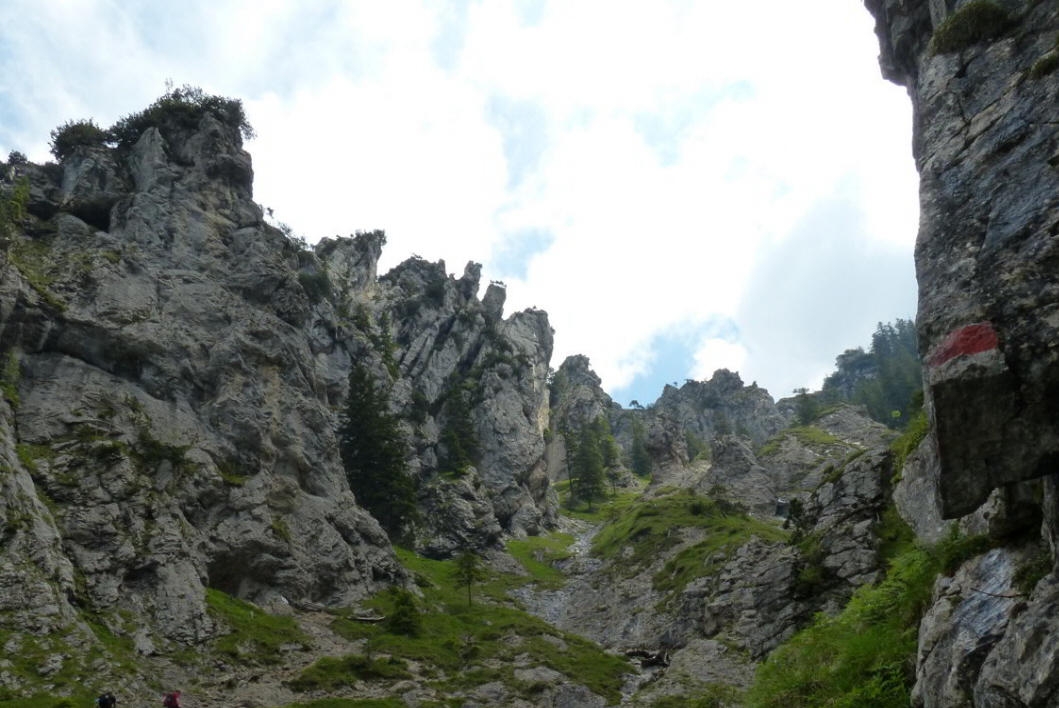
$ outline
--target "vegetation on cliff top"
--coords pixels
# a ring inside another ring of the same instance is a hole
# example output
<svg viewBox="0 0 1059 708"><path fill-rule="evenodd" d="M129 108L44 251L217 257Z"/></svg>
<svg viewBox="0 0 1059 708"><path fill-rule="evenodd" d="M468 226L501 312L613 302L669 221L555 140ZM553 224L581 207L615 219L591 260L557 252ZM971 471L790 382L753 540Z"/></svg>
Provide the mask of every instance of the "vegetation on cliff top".
<svg viewBox="0 0 1059 708"><path fill-rule="evenodd" d="M836 370L824 380L821 392L811 397L825 407L829 404L844 402L865 406L871 418L893 428L905 427L911 412L916 407L915 394L922 387L922 368L918 353L917 336L914 323L909 320L898 319L893 323L879 323L872 337L872 344L866 353L862 348L848 349L836 358Z"/></svg>
<svg viewBox="0 0 1059 708"><path fill-rule="evenodd" d="M122 149L130 149L150 127L158 128L166 138L171 138L175 131L196 129L204 114L210 114L225 124L238 129L243 139L251 139L256 135L247 117L241 100L212 95L195 86L185 85L175 89L168 84L166 92L145 109L122 118L108 129L100 128L92 119L68 121L51 132L50 150L60 162L78 147L97 147L112 146Z"/></svg>

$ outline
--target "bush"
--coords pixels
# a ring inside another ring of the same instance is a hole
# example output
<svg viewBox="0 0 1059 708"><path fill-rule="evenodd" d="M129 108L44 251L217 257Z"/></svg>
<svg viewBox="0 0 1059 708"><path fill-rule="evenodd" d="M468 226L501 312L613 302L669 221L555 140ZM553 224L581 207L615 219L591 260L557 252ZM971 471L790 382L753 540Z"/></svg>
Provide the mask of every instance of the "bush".
<svg viewBox="0 0 1059 708"><path fill-rule="evenodd" d="M935 549L940 564L941 572L948 576L956 572L963 563L989 550L995 546L994 542L986 536L982 535L965 536L959 529L957 524L953 523L945 537L938 543Z"/></svg>
<svg viewBox="0 0 1059 708"><path fill-rule="evenodd" d="M391 588L393 609L386 621L386 628L389 633L411 637L417 637L421 631L421 623L420 614L415 604L414 596L409 592L395 587Z"/></svg>
<svg viewBox="0 0 1059 708"><path fill-rule="evenodd" d="M1042 549L1030 557L1017 568L1013 576L1013 584L1020 594L1027 596L1031 595L1037 584L1053 570L1053 563L1049 553Z"/></svg>
<svg viewBox="0 0 1059 708"><path fill-rule="evenodd" d="M312 304L317 304L332 295L332 284L328 273L325 269L310 273L306 272L299 272L298 277L299 283Z"/></svg>
<svg viewBox="0 0 1059 708"><path fill-rule="evenodd" d="M894 465L895 477L899 478L907 456L914 452L929 433L929 423L925 411L919 411L910 420L905 432L891 443L891 449L895 455Z"/></svg>
<svg viewBox="0 0 1059 708"><path fill-rule="evenodd" d="M930 45L931 54L941 54L959 51L979 42L1000 37L1013 23L1014 19L1006 9L992 0L973 0L952 14L935 29Z"/></svg>
<svg viewBox="0 0 1059 708"><path fill-rule="evenodd" d="M1055 52L1051 52L1039 58L1030 69L1029 76L1032 79L1039 79L1055 71L1059 66L1059 53Z"/></svg>
<svg viewBox="0 0 1059 708"><path fill-rule="evenodd" d="M104 147L108 138L108 133L95 124L91 118L87 120L70 121L51 131L50 151L59 161L63 160L79 147Z"/></svg>
<svg viewBox="0 0 1059 708"><path fill-rule="evenodd" d="M121 149L131 148L148 128L155 127L168 137L174 131L196 129L203 116L209 113L225 124L238 129L244 139L251 139L256 135L247 118L241 100L222 97L206 93L199 87L185 85L179 88L169 90L143 111L122 118L109 129L109 139Z"/></svg>

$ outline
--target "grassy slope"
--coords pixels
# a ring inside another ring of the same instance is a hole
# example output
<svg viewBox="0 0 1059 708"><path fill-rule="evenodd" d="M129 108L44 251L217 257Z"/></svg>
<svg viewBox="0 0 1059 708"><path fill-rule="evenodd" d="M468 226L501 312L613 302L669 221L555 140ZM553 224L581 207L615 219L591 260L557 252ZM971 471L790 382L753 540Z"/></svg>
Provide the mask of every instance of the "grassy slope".
<svg viewBox="0 0 1059 708"><path fill-rule="evenodd" d="M507 590L531 580L525 577L495 574L473 588L473 604L468 604L466 590L454 580L454 562L425 559L399 549L399 558L413 574L424 596L418 601L421 629L415 637L389 633L384 624L359 623L339 617L332 627L345 638L366 640L367 656L385 655L402 662L417 662L420 673L430 679L429 686L446 696L497 680L527 698L544 687L521 684L514 676L516 656L528 661L527 665L543 665L561 673L607 699L612 705L620 699L620 688L630 667L626 660L604 653L597 645L582 638L559 631L516 607L507 594ZM385 616L393 612L393 595L383 592L367 604ZM562 538L525 542L515 556L531 551L535 545L555 551L565 543ZM543 576L548 583L556 580L538 567L530 572Z"/></svg>

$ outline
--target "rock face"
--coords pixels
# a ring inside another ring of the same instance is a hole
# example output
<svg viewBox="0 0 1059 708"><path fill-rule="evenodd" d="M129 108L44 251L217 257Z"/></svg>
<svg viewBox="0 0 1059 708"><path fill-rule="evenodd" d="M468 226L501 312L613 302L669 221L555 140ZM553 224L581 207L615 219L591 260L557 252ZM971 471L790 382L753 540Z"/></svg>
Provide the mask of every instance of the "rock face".
<svg viewBox="0 0 1059 708"><path fill-rule="evenodd" d="M382 277L368 304L373 311L386 313L378 325L384 330L393 327L392 368L400 371L396 394L411 421L410 432L418 452L415 460L425 481L434 477L442 430L448 422L444 403L451 395L467 396L481 453L472 474L483 483L477 501L492 506L490 513L504 529L516 535L537 532L554 522L555 504L549 492L544 436L547 427L548 369L554 335L543 310L526 310L501 320L504 292L501 286L490 284L484 302L477 299L481 266L470 262L459 280L446 275L444 262L432 263L413 257ZM435 539L424 544L453 550L452 543L435 543L449 531L444 524L431 526L425 531ZM474 545L481 545L484 538L497 538L487 525ZM458 524L477 523L473 518L463 518Z"/></svg>
<svg viewBox="0 0 1059 708"><path fill-rule="evenodd" d="M908 88L914 106L914 153L921 179L921 222L915 255L920 291L917 327L927 369L927 397L939 453L939 494L943 516L950 518L971 512L999 485L1054 473L1059 453L1059 354L1054 345L1059 333L1059 285L1054 277L1059 260L1059 175L1056 156L1059 134L1052 111L1059 92L1059 75L1054 68L1059 17L1052 3L991 2L1009 21L991 20L979 41L956 43L930 39L979 22L982 4L959 1L866 0L876 17L884 75Z"/></svg>
<svg viewBox="0 0 1059 708"><path fill-rule="evenodd" d="M656 483L695 486L688 479L687 469L694 460L689 459L689 438L705 450L715 438L736 433L742 436L748 445L761 443L788 425L787 418L778 411L767 391L753 384L745 386L738 374L718 369L709 381L688 381L679 388L667 385L659 399L648 407L622 408L602 390L600 378L591 370L588 357L569 356L556 373L552 385L551 425L553 430L576 430L601 415L605 417L627 459L633 446L634 426L642 426L645 434L645 445L652 459L652 478Z"/></svg>
<svg viewBox="0 0 1059 708"><path fill-rule="evenodd" d="M392 386L393 409L405 417L417 471L424 481L424 517L452 531L448 543L489 544L503 532L522 533L548 525L553 514L543 458L551 332L545 313L531 310L502 319L503 292L493 285L480 303L476 264L455 280L439 265L413 259L380 280L376 271L384 237L380 232L324 241L311 250L263 221L261 208L252 201L252 168L236 128L204 110L196 127L150 127L131 148L77 148L58 169L25 164L8 173L29 180L28 217L10 228L0 258L0 379L5 400L0 401L0 630L57 635L79 628L85 611L123 636L119 616L135 617L137 646L144 654L210 639L218 630L207 609L206 587L266 604L292 599L338 605L354 602L389 584L406 582L386 535L350 492L334 435L352 361L364 363L382 385ZM458 385L471 395L481 455L465 480L432 484L444 398ZM428 523L423 544L433 543Z"/></svg>
<svg viewBox="0 0 1059 708"><path fill-rule="evenodd" d="M777 410L769 393L755 384L746 386L738 374L721 368L715 372L709 381L688 381L680 387L666 386L653 408L658 416L672 421L685 432L689 432L707 442L717 434L739 433L759 445L788 425L788 420Z"/></svg>
<svg viewBox="0 0 1059 708"><path fill-rule="evenodd" d="M915 255L920 292L917 328L925 363L926 397L933 435L910 458L896 499L921 538L938 539L945 531L944 519L956 519L964 532L983 534L1001 547L967 563L935 588L935 601L921 627L915 706L1055 706L1057 686L1053 617L1057 606L1054 571L1032 589L1016 583L1031 565L1043 574L1049 562L1028 564L1025 548L1011 538L1041 530L1053 567L1059 556L1056 463L1059 458L1059 331L1059 171L1059 128L1053 118L1059 87L1058 11L1054 3L976 0L864 0L876 19L883 75L907 88L914 107L914 153L920 175L921 220Z"/></svg>

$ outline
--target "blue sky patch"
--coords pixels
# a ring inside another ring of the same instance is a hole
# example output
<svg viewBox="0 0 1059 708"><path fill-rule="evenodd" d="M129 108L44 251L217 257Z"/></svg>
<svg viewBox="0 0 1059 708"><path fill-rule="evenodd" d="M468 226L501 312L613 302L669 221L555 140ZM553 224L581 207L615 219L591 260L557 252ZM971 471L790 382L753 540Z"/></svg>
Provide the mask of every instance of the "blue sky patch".
<svg viewBox="0 0 1059 708"><path fill-rule="evenodd" d="M527 229L505 235L502 240L494 244L489 264L501 278L511 277L523 280L527 279L527 271L529 262L534 255L544 252L551 246L555 239L550 229Z"/></svg>

